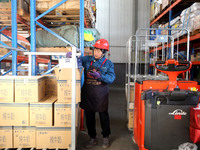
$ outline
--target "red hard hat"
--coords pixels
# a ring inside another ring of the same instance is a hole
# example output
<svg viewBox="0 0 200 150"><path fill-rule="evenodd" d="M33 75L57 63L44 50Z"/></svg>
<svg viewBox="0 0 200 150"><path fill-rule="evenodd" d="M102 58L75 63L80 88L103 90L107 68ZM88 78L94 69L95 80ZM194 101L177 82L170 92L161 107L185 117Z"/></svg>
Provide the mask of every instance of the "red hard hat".
<svg viewBox="0 0 200 150"><path fill-rule="evenodd" d="M109 51L109 45L108 41L104 39L101 39L99 40L93 45L95 48L104 49L108 51Z"/></svg>

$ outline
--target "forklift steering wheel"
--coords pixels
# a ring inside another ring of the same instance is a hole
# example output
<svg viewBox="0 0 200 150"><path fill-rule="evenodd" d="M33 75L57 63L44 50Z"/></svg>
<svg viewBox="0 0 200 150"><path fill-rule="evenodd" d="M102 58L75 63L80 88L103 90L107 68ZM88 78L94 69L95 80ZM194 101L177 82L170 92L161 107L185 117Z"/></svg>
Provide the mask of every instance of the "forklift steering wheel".
<svg viewBox="0 0 200 150"><path fill-rule="evenodd" d="M170 59L165 62L166 61L156 61L155 64L155 68L160 71L163 72L161 71L180 72L184 72L188 71L191 67L192 65L190 61L175 61L174 59ZM164 66L161 66L162 65Z"/></svg>

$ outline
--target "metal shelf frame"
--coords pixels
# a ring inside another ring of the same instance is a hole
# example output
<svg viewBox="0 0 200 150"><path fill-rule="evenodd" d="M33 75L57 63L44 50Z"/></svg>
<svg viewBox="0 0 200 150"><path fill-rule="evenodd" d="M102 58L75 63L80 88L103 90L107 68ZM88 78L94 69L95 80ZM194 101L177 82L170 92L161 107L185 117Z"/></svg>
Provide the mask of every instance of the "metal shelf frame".
<svg viewBox="0 0 200 150"><path fill-rule="evenodd" d="M175 2L162 13L155 19L150 23L150 27L151 26L164 16L166 14L169 12L170 12L170 10L174 9L172 8L179 4L182 0L176 0L176 2Z"/></svg>
<svg viewBox="0 0 200 150"><path fill-rule="evenodd" d="M80 43L80 47L75 47L74 45L55 33L48 28L41 22L40 18L47 14L54 9L67 1L68 0L63 0L42 14L36 17L36 0L30 0L30 24L21 18L17 15L17 0L11 0L11 11L12 9L11 15L12 21L11 19L12 28L11 26L12 36L12 51L0 58L0 61L12 54L12 69L9 70L9 72L12 71L12 75L17 75L17 67L21 65L23 63L27 61L24 56L22 59L26 60L18 64L17 65L18 60L17 51L13 49L17 49L17 20L22 23L27 24L25 25L30 26L31 32L31 53L29 53L29 60L31 60L29 63L31 67L31 74L29 75L35 76L37 75L37 71L36 48L36 24L46 30L50 32L50 33L66 43L66 47L68 45L72 46L72 58L73 62L72 71L72 106L71 104L72 110L72 129L71 139L72 141L71 146L71 150L75 150L76 148L76 117L76 66L76 50L81 51L81 54L83 57L84 53L84 0L80 0L80 31L79 35ZM45 73L47 74L55 68L51 68L51 59L48 65L48 69L51 69ZM0 30L0 34L4 35L6 37L11 40L11 38L1 32L7 28L8 27L4 27L4 28ZM0 41L1 44L6 47L7 45L4 43ZM81 82L83 85L83 79L84 77L82 75L82 82ZM20 44L21 48L25 48L21 46Z"/></svg>
<svg viewBox="0 0 200 150"><path fill-rule="evenodd" d="M76 148L76 105L76 71L75 67L76 61L75 62L76 56L75 58L76 52L76 50L81 50L81 54L83 57L84 53L84 0L80 0L80 39L80 48L76 48L76 49L74 45L55 33L40 23L38 20L59 6L67 1L68 0L63 0L51 8L40 15L36 17L36 0L31 0L30 3L30 8L31 30L31 52L36 52L36 24L38 25L49 32L53 35L55 36L66 43L66 46L69 45L73 47L72 52L72 59L74 62L74 66L72 66L72 103L71 107L72 111L72 121L71 119L72 124L71 143L71 150L75 150ZM33 76L37 74L36 57L36 55L29 55L29 61L31 58L32 62L31 61L32 68L31 66L32 70L31 71ZM83 80L83 75L82 78Z"/></svg>
<svg viewBox="0 0 200 150"><path fill-rule="evenodd" d="M168 13L169 13L169 22L173 19L172 16L173 8L178 5L182 2L184 1L182 0L177 0L171 5L163 12L156 18L152 21L150 22L150 26L151 26L158 21L165 15ZM188 60L190 60L190 58L188 58L191 54L192 53L194 53L194 49L199 46L198 42L196 42L194 41L200 39L200 33L196 34L191 36L189 42L190 40L191 46L189 47L191 50L189 55L187 55L187 61ZM188 42L188 38L185 38L181 39L178 43L177 40L174 44L174 45L183 44L187 42ZM155 51L157 51L162 50L162 47L159 47L155 50L155 49L150 50L150 54L154 52ZM200 61L193 61L192 64L195 65L200 65ZM182 47L181 51L185 51L185 49L186 48ZM170 47L171 45L169 44L167 45L164 46L166 47ZM193 79L193 74L191 74L191 79ZM169 28L171 28L170 24L169 23ZM169 32L169 35L171 35L171 32ZM184 56L183 54L178 52L180 54ZM192 68L191 71L192 72L193 72Z"/></svg>

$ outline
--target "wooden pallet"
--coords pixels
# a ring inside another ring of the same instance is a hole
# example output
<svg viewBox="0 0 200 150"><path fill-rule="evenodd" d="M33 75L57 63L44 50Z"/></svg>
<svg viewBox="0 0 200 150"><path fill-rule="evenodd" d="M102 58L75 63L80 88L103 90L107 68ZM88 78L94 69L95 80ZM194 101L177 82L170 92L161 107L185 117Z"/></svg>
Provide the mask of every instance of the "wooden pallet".
<svg viewBox="0 0 200 150"><path fill-rule="evenodd" d="M42 19L47 25L52 26L64 25L73 24L78 24L80 19L80 1L78 0L68 0L68 1L56 8L43 17ZM59 0L36 0L36 9L39 14L41 14L49 9L59 2L61 1ZM85 15L86 21L89 25L92 21L94 16L91 11L92 11L90 7L89 8L88 3L85 4L87 4L84 10L85 10ZM84 1L87 2L87 1L88 0Z"/></svg>
<svg viewBox="0 0 200 150"><path fill-rule="evenodd" d="M40 47L35 50L38 52L71 52L72 51L72 47Z"/></svg>
<svg viewBox="0 0 200 150"><path fill-rule="evenodd" d="M1 21L0 25L1 27L10 26L10 27L7 28L8 30L11 29L11 24L12 26L11 21L11 7L7 7L3 6L2 5L0 2L0 23ZM30 21L30 16L26 11L21 8L18 8L17 13L19 15L24 19L28 21ZM21 29L19 30L28 30L28 27L25 25L19 22L18 22L17 26Z"/></svg>
<svg viewBox="0 0 200 150"><path fill-rule="evenodd" d="M79 24L80 20L80 15L79 11L81 10L77 9L70 9L64 10L60 9L58 10L54 10L47 14L48 15L43 16L42 20L49 26L55 26L60 25L58 26L66 25L75 24ZM89 17L91 16L89 14L86 8L85 11L85 15L86 21L89 25L91 21ZM37 10L38 13L41 14L47 10Z"/></svg>
<svg viewBox="0 0 200 150"><path fill-rule="evenodd" d="M200 33L200 29L195 29L197 30L192 31L190 35L192 36L197 34Z"/></svg>

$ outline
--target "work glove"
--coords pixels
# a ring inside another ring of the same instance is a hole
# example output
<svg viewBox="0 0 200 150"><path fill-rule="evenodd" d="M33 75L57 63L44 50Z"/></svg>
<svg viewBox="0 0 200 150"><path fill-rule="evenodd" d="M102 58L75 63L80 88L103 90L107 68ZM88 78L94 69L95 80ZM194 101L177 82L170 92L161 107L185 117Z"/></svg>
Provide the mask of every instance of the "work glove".
<svg viewBox="0 0 200 150"><path fill-rule="evenodd" d="M101 77L99 72L95 72L97 71L93 72L90 72L90 75L98 79Z"/></svg>
<svg viewBox="0 0 200 150"><path fill-rule="evenodd" d="M67 58L72 58L72 52L67 52L66 57Z"/></svg>

